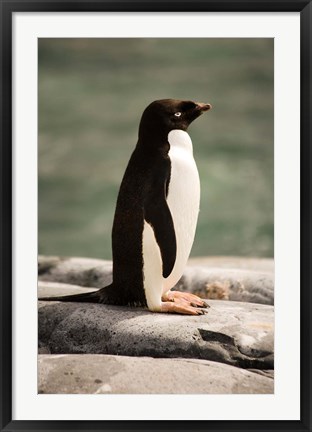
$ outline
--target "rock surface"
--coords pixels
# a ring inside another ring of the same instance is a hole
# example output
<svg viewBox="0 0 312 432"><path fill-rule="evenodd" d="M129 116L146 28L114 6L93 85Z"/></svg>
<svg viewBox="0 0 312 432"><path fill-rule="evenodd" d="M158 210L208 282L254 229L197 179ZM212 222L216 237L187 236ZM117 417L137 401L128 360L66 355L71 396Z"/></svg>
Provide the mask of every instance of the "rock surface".
<svg viewBox="0 0 312 432"><path fill-rule="evenodd" d="M274 304L274 267L273 260L267 259L261 259L226 257L213 257L209 258L194 258L190 260L181 279L176 286L176 289L192 292L204 298L218 299L270 304ZM100 288L111 283L112 279L112 262L103 260L84 258L67 258L39 256L38 271L40 281L69 284L79 286Z"/></svg>
<svg viewBox="0 0 312 432"><path fill-rule="evenodd" d="M39 393L136 394L205 394L274 393L274 307L274 260L233 257L205 257L190 259L183 276L175 288L195 293L208 300L210 307L207 314L199 316L188 316L152 313L145 309L81 303L39 302ZM84 258L67 258L40 256L38 266L39 279L38 286L38 297L47 297L86 292L108 285L112 279L112 261Z"/></svg>
<svg viewBox="0 0 312 432"><path fill-rule="evenodd" d="M272 306L246 303L209 300L210 307L207 314L199 316L185 316L170 314L152 313L143 309L94 304L50 302L39 302L39 345L41 352L60 353L73 353L104 354L174 358L179 357L211 360L244 368L273 369L274 333L274 315Z"/></svg>
<svg viewBox="0 0 312 432"><path fill-rule="evenodd" d="M274 382L272 378L254 373L246 370L223 364L204 360L186 359L158 359L146 357L137 358L133 357L105 355L39 355L39 393L60 394L206 394L245 394L249 393L258 394L269 394L274 392Z"/></svg>
<svg viewBox="0 0 312 432"><path fill-rule="evenodd" d="M264 304L274 304L274 276L270 273L253 271L253 270L211 268L202 266L188 266L185 270L183 276L177 284L176 289L183 291L189 291L203 298L218 299L249 302Z"/></svg>
<svg viewBox="0 0 312 432"><path fill-rule="evenodd" d="M91 287L100 288L111 283L112 279L112 262L110 261L96 259L71 257L66 258L54 256L38 256L38 276L39 280L46 281L63 283L81 286L84 287Z"/></svg>
<svg viewBox="0 0 312 432"><path fill-rule="evenodd" d="M40 298L42 297L59 296L77 294L88 292L96 291L97 289L90 287L83 287L78 285L68 284L57 282L44 281L38 280L38 297Z"/></svg>
<svg viewBox="0 0 312 432"><path fill-rule="evenodd" d="M205 266L215 268L238 269L252 270L261 272L274 273L274 260L271 258L254 258L250 257L228 256L203 256L199 257L193 257L189 258L188 264L192 266Z"/></svg>

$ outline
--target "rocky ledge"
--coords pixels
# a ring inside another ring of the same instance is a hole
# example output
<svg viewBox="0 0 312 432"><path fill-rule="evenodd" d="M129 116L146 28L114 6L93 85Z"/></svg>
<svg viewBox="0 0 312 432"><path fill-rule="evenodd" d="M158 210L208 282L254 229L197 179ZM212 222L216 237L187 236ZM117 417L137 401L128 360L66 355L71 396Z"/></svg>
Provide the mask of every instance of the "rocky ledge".
<svg viewBox="0 0 312 432"><path fill-rule="evenodd" d="M224 300L206 299L210 306L206 315L192 316L152 313L146 309L94 304L51 302L39 301L39 392L46 393L234 393L272 393L274 384L273 376L274 362L274 307L270 304L243 301L229 301L234 292L234 281L244 283L245 293L254 295L256 291L266 294L266 302L273 303L273 268L271 260L263 260L261 268L257 269L257 260L236 259L237 269L233 268L236 258L219 259L215 258L191 262L179 284L180 290L187 289L187 283L196 286L194 279L200 267L205 289L202 294L207 293L207 277L211 277L209 284L230 284L228 299ZM75 258L39 257L39 296L63 295L93 290L110 282L111 263L106 261Z"/></svg>
<svg viewBox="0 0 312 432"><path fill-rule="evenodd" d="M190 260L182 277L175 288L180 290L194 293L203 298L249 302L265 304L274 304L274 265L272 259L263 259L228 257L210 257L208 258L194 258ZM38 271L40 281L64 283L78 286L100 288L111 283L112 279L112 261L86 258L67 258L52 256L39 256Z"/></svg>
<svg viewBox="0 0 312 432"><path fill-rule="evenodd" d="M161 359L146 357L135 357L104 355L39 355L39 393L84 394L248 394L252 393L265 394L273 393L273 380L269 374L263 376L254 372L206 360L186 359Z"/></svg>

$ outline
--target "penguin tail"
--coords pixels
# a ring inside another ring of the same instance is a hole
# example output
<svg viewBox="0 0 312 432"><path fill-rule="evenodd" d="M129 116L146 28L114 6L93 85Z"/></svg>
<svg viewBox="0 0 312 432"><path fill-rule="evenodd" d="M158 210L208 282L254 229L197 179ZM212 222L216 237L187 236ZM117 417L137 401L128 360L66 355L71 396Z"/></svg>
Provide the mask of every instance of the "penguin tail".
<svg viewBox="0 0 312 432"><path fill-rule="evenodd" d="M41 301L49 301L72 302L99 303L108 305L125 306L129 305L136 306L140 305L145 307L146 303L142 300L134 299L125 294L120 290L113 283L96 291L94 291L85 293L61 296L39 297L38 300Z"/></svg>
<svg viewBox="0 0 312 432"><path fill-rule="evenodd" d="M39 301L52 301L71 302L75 302L98 303L106 303L107 297L107 293L111 291L112 285L112 284L108 286L92 292L77 294L61 296L57 296L43 297L38 298Z"/></svg>

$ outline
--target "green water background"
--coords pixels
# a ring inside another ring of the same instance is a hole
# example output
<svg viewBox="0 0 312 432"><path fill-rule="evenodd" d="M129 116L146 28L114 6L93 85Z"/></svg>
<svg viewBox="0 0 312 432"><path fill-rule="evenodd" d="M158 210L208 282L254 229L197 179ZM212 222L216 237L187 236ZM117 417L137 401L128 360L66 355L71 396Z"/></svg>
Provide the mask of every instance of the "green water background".
<svg viewBox="0 0 312 432"><path fill-rule="evenodd" d="M39 254L111 258L111 229L118 190L123 173L137 140L137 130L142 111L153 100L165 98L188 99L211 103L214 108L192 124L189 130L201 179L201 205L196 235L191 256L210 255L273 256L273 201L274 191L273 176L274 149L273 136L273 68L274 48L273 39L38 39L39 128L38 163L39 221Z"/></svg>

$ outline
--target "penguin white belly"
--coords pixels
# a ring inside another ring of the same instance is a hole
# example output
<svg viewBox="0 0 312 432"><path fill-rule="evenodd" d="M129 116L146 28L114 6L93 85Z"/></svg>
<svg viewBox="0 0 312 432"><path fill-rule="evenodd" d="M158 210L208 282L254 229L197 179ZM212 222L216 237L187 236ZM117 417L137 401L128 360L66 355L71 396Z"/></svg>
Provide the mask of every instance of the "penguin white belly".
<svg viewBox="0 0 312 432"><path fill-rule="evenodd" d="M173 218L177 245L177 250L176 261L172 272L168 278L164 279L164 291L167 291L175 285L181 277L184 271L194 240L199 210L200 196L200 182L197 167L193 155L193 150L191 138L185 131L179 130L173 130L168 134L168 139L170 146L169 157L171 161L171 174L167 202Z"/></svg>
<svg viewBox="0 0 312 432"><path fill-rule="evenodd" d="M153 230L148 223L144 222L143 239L143 270L144 288L148 306L150 310L160 310L162 294L172 288L178 281L182 275L188 259L194 239L198 216L200 196L200 185L198 171L193 156L193 151L191 138L185 131L179 130L172 130L168 136L168 141L170 145L169 155L171 163L171 173L168 191L167 201L172 217L174 225L177 247L175 265L170 275L166 278L162 278L162 263L160 250L155 238Z"/></svg>

